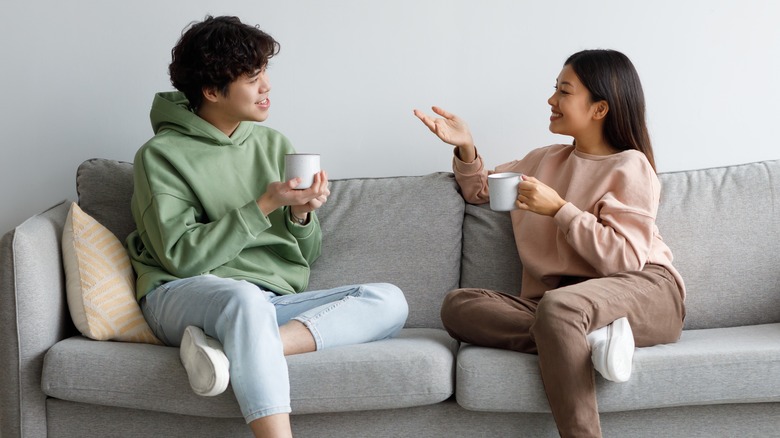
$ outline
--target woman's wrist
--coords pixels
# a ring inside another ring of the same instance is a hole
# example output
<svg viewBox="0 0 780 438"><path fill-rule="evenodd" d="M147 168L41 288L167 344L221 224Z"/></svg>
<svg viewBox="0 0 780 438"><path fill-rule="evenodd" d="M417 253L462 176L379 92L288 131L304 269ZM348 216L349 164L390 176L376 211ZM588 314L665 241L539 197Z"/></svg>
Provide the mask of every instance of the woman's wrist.
<svg viewBox="0 0 780 438"><path fill-rule="evenodd" d="M456 146L456 156L462 161L466 163L472 163L476 158L476 150L475 145L471 144L472 145L460 146Z"/></svg>

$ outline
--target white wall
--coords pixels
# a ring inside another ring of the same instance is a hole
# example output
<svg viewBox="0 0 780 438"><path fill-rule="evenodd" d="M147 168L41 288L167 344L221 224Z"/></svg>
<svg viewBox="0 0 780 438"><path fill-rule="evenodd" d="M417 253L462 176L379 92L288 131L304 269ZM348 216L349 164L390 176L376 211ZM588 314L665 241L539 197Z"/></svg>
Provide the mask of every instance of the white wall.
<svg viewBox="0 0 780 438"><path fill-rule="evenodd" d="M207 15L235 15L268 31L282 43L282 53L271 63L272 109L266 124L285 133L299 150L323 153L323 164L333 178L422 174L450 169L450 148L439 142L412 116L412 109L438 104L466 118L490 167L521 156L534 147L567 140L547 132L549 110L546 100L566 56L583 48L616 48L632 58L643 80L659 171L693 169L780 158L771 127L780 121L780 2L769 0L632 1L562 0L557 2L444 0L338 1L181 0L177 1L139 0L123 2L96 0L5 0L0 12L0 82L3 88L0 110L0 234L63 198L75 199L75 168L85 159L97 157L131 161L137 148L152 135L147 116L154 91L170 89L167 74L170 51L184 26Z"/></svg>

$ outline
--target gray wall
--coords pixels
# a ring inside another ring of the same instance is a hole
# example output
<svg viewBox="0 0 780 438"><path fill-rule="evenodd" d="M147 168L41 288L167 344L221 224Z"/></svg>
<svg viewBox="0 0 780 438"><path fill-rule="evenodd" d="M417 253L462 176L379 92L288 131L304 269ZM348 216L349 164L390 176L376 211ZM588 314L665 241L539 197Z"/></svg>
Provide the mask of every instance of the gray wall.
<svg viewBox="0 0 780 438"><path fill-rule="evenodd" d="M649 120L660 171L711 167L780 157L771 129L780 117L780 3L772 0L623 1L613 0L538 2L510 0L279 1L239 0L204 1L4 0L0 14L0 81L4 89L0 113L2 156L0 163L0 232L5 232L26 218L62 199L75 199L74 180L76 165L93 156L131 161L137 148L152 135L147 115L154 91L170 89L166 71L171 48L186 25L207 15L235 14L273 34L282 44L282 53L270 64L272 110L266 124L285 133L300 151L319 152L332 178L421 174L450 169L450 148L440 143L412 116L412 109L440 105L466 118L490 167L523 156L530 148L570 140L547 132L549 108L546 102L565 57L582 48L614 48L629 54L640 72L648 102Z"/></svg>

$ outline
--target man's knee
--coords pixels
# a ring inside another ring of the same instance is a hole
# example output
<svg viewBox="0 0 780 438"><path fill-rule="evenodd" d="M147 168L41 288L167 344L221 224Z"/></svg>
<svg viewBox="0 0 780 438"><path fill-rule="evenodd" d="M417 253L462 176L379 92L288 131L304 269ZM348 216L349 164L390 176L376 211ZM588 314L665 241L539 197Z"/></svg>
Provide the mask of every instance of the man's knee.
<svg viewBox="0 0 780 438"><path fill-rule="evenodd" d="M381 305L382 313L391 319L390 323L396 325L403 326L408 316L409 307L404 294L401 289L394 285L389 283L373 283L362 286L364 289L363 294L369 294L374 299L381 301Z"/></svg>
<svg viewBox="0 0 780 438"><path fill-rule="evenodd" d="M262 317L268 315L275 315L275 308L267 299L264 292L256 286L245 281L238 281L229 288L226 288L220 295L220 299L223 310L222 312L225 317L233 319L254 318Z"/></svg>

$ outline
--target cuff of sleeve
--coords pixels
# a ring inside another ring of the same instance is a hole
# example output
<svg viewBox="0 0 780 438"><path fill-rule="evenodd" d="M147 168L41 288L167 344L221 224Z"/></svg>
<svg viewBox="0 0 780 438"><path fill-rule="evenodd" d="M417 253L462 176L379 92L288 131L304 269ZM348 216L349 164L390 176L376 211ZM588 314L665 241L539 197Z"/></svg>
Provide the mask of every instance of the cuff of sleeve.
<svg viewBox="0 0 780 438"><path fill-rule="evenodd" d="M314 232L315 228L314 223L318 221L316 215L313 211L309 213L309 219L307 223L303 225L294 222L290 219L290 215L289 206L285 210L285 215L286 219L285 222L289 231L299 240L309 238Z"/></svg>
<svg viewBox="0 0 780 438"><path fill-rule="evenodd" d="M483 170L483 161L477 150L476 158L472 163L467 163L461 160L457 153L457 147L453 157L453 169L458 173L465 175L471 175L481 173Z"/></svg>
<svg viewBox="0 0 780 438"><path fill-rule="evenodd" d="M581 213L580 209L570 202L567 202L564 206L560 208L558 212L555 214L554 219L559 228L565 233L563 234L568 234L571 222Z"/></svg>
<svg viewBox="0 0 780 438"><path fill-rule="evenodd" d="M251 201L239 209L239 214L246 227L249 234L255 237L264 231L271 227L271 221L264 215L255 201Z"/></svg>

